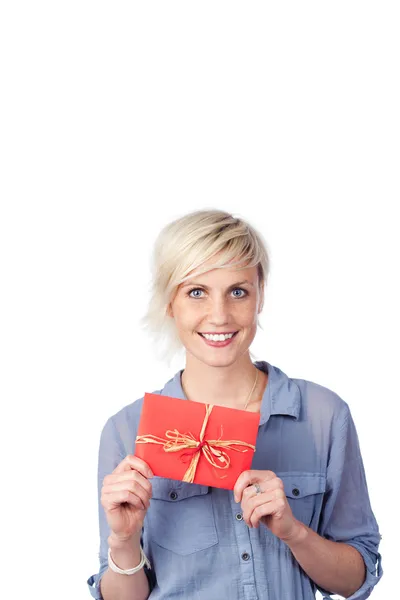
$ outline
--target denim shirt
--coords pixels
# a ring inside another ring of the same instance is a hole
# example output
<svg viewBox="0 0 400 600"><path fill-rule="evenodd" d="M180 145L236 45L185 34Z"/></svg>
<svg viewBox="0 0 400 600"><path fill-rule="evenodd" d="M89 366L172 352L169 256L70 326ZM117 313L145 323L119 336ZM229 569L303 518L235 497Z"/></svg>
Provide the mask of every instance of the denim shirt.
<svg viewBox="0 0 400 600"><path fill-rule="evenodd" d="M256 361L254 365L268 374L268 381L261 401L259 429L251 469L271 470L283 481L286 495L294 516L326 539L343 542L357 549L366 564L366 578L361 587L347 600L365 600L382 576L381 556L378 551L381 535L370 503L365 473L356 430L348 404L335 393L327 388L307 380L290 378L281 370L265 361ZM153 492L142 530L142 546L153 567L145 570L149 580L151 600L221 600L314 600L317 588L327 600L335 593L317 586L302 569L287 545L262 524L257 528L249 528L242 517L240 505L235 502L232 491L158 477L151 480ZM99 582L107 567L108 538L110 531L100 499L103 478L112 472L127 454L133 454L143 400L140 398L122 409L107 420L101 433L98 460L98 504L100 533L99 572L88 578L87 585L93 598L102 599ZM182 368L159 390L154 393L185 399L181 383Z"/></svg>

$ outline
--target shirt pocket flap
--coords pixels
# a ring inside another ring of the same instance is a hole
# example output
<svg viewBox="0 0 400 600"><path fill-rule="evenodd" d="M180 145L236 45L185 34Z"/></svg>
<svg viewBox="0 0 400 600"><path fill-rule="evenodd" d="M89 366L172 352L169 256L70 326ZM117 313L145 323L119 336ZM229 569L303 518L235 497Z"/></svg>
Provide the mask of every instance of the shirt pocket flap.
<svg viewBox="0 0 400 600"><path fill-rule="evenodd" d="M213 510L211 487L165 478L155 477L151 479L152 485L152 495L149 509L146 515L146 525L150 539L161 549L168 550L184 556L206 549L218 543L218 538ZM164 563L166 559L154 545L152 549L153 559L157 554L158 560Z"/></svg>
<svg viewBox="0 0 400 600"><path fill-rule="evenodd" d="M326 487L326 475L315 472L285 472L275 474L283 481L285 494L293 513L294 517L313 529L316 530L321 512L324 494Z"/></svg>
<svg viewBox="0 0 400 600"><path fill-rule="evenodd" d="M181 500L196 496L207 494L209 493L209 486L202 485L161 477L154 477L150 479L152 487L152 498L158 500L162 500L175 503Z"/></svg>
<svg viewBox="0 0 400 600"><path fill-rule="evenodd" d="M283 481L286 496L295 499L302 498L310 495L319 494L325 492L326 486L326 479L325 475L317 473L300 473L294 472L292 473L281 473L276 475Z"/></svg>

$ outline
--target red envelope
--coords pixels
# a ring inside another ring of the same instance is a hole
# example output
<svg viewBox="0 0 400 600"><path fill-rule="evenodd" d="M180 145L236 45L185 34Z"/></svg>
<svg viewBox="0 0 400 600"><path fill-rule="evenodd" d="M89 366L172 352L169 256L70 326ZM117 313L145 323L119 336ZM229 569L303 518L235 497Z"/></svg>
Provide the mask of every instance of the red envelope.
<svg viewBox="0 0 400 600"><path fill-rule="evenodd" d="M145 393L135 448L135 455L141 458L150 466L154 475L179 480L183 480L195 453L199 455L193 479L194 483L232 490L240 473L251 468L254 449L245 445L239 445L234 441L255 446L260 418L260 414L241 410L196 402L157 394ZM165 452L164 443L171 442L171 438L179 434L186 435L194 441L191 448L183 448L173 452ZM199 449L196 442L200 440L200 435L206 416L207 406L211 409L203 436L203 449ZM212 465L206 457L204 451L219 465L226 465L228 461L218 456L222 450L230 462L227 468L218 468ZM221 440L225 445L208 445L208 442ZM147 443L142 443L138 440L147 440Z"/></svg>

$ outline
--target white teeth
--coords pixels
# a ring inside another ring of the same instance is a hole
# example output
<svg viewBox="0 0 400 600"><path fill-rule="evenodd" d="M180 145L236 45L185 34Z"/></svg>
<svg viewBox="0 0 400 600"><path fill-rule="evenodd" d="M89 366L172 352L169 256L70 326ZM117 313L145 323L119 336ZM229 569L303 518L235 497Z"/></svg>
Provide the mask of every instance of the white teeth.
<svg viewBox="0 0 400 600"><path fill-rule="evenodd" d="M235 334L231 333L229 334L201 334L207 339L213 341L223 341L227 339L229 339Z"/></svg>

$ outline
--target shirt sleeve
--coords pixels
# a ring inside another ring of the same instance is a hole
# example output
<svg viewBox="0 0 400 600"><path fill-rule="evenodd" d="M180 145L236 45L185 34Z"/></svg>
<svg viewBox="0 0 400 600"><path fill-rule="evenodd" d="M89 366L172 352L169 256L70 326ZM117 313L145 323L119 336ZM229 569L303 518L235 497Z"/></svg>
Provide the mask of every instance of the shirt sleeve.
<svg viewBox="0 0 400 600"><path fill-rule="evenodd" d="M344 401L338 416L333 426L332 440L327 470L327 486L318 533L325 538L333 541L346 543L356 548L363 558L366 568L366 577L361 587L346 600L364 600L369 597L374 587L382 577L383 572L381 562L381 556L378 550L381 537L376 519L371 508L365 472L355 425L348 405ZM317 586L325 600L330 600L334 593Z"/></svg>
<svg viewBox="0 0 400 600"><path fill-rule="evenodd" d="M87 583L91 596L97 600L104 600L99 587L101 578L108 568L108 538L110 534L110 530L101 501L101 492L104 479L106 475L111 474L118 465L126 456L122 441L115 425L113 417L110 417L105 424L101 432L98 455L98 470L97 479L99 530L100 534L99 559L99 571L88 578ZM144 569L149 581L150 591L154 585L154 575L153 570L149 571L145 565Z"/></svg>

